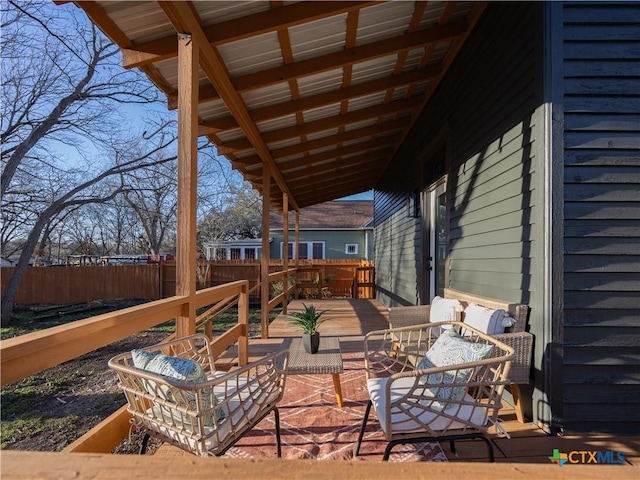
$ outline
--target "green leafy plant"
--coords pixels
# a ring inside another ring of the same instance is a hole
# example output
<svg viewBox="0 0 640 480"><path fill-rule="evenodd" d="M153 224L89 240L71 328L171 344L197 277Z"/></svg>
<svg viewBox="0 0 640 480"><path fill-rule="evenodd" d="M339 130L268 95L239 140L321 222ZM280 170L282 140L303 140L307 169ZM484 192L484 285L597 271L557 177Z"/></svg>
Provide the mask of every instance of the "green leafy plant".
<svg viewBox="0 0 640 480"><path fill-rule="evenodd" d="M303 303L304 310L300 312L295 312L289 315L290 318L289 325L297 327L301 329L303 333L310 335L316 333L320 324L326 319L321 317L329 310L317 310L313 304L308 306Z"/></svg>

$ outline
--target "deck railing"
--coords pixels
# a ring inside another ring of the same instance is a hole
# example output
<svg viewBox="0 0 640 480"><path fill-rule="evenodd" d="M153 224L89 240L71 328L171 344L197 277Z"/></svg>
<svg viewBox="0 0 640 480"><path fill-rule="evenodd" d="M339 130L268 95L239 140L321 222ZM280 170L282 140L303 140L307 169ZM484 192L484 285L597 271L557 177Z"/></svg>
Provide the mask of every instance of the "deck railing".
<svg viewBox="0 0 640 480"><path fill-rule="evenodd" d="M4 386L102 347L178 317L188 304L188 297L176 296L77 321L0 341L0 383ZM238 343L238 362L241 366L248 362L249 281L243 280L198 291L195 297L196 309L231 299L238 305L238 319L235 325L212 341L213 354L218 356L233 344ZM65 449L65 451L100 452L109 452L127 436L129 425L129 416L124 406Z"/></svg>

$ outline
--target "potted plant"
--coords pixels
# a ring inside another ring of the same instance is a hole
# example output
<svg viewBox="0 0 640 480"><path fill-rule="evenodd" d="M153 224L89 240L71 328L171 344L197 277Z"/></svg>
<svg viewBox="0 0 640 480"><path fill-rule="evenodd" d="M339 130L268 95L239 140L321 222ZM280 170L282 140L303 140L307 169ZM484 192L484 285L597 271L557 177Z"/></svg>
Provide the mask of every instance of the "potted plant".
<svg viewBox="0 0 640 480"><path fill-rule="evenodd" d="M319 346L319 336L318 327L325 319L320 317L328 310L317 310L313 304L308 306L303 303L303 311L290 314L290 319L289 324L297 327L302 330L302 339L304 348L307 353L316 353Z"/></svg>

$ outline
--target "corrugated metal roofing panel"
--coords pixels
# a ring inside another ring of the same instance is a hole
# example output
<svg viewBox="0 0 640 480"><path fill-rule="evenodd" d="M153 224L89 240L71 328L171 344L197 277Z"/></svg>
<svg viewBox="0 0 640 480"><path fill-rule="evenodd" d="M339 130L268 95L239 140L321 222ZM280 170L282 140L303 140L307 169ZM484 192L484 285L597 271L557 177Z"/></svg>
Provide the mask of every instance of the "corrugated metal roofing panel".
<svg viewBox="0 0 640 480"><path fill-rule="evenodd" d="M288 83L282 82L265 87L241 93L241 96L246 105L250 110L263 107L274 104L282 103L291 100L291 91Z"/></svg>
<svg viewBox="0 0 640 480"><path fill-rule="evenodd" d="M218 138L223 142L227 142L240 139L245 138L244 132L239 128L229 130L217 133Z"/></svg>
<svg viewBox="0 0 640 480"><path fill-rule="evenodd" d="M452 43L450 40L445 42L441 42L436 45L431 56L428 61L427 65L439 63L442 61L449 49Z"/></svg>
<svg viewBox="0 0 640 480"><path fill-rule="evenodd" d="M223 22L256 13L267 11L271 8L269 2L257 1L231 1L226 0L222 1L194 1L193 4L203 24L206 25Z"/></svg>
<svg viewBox="0 0 640 480"><path fill-rule="evenodd" d="M170 85L172 85L177 91L178 84L178 80L177 57L157 62L154 66ZM204 72L200 68L198 71L198 81L200 85L208 84L209 82Z"/></svg>
<svg viewBox="0 0 640 480"><path fill-rule="evenodd" d="M297 123L296 115L292 114L284 117L280 117L276 119L255 123L262 134L263 133L279 129L296 125Z"/></svg>
<svg viewBox="0 0 640 480"><path fill-rule="evenodd" d="M300 78L297 80L300 97L304 97L319 94L328 91L336 90L341 87L344 73L342 68L339 68Z"/></svg>
<svg viewBox="0 0 640 480"><path fill-rule="evenodd" d="M425 48L421 47L422 48L413 49L408 52L407 57L403 66L403 72L419 66L423 59L425 52Z"/></svg>
<svg viewBox="0 0 640 480"><path fill-rule="evenodd" d="M391 101L399 100L403 98L407 92L409 87L405 86L398 88L394 89L391 99Z"/></svg>
<svg viewBox="0 0 640 480"><path fill-rule="evenodd" d="M344 127L345 131L349 131L359 129L357 128L362 128L373 125L376 123L377 119L373 118L375 119L371 119L359 122L349 124Z"/></svg>
<svg viewBox="0 0 640 480"><path fill-rule="evenodd" d="M287 139L282 141L274 142L268 144L269 149L276 149L285 147L299 144L301 139L297 138L290 138L292 139Z"/></svg>
<svg viewBox="0 0 640 480"><path fill-rule="evenodd" d="M360 10L356 42L357 46L401 35L407 30L407 26L411 19L415 7L414 2L387 2L370 7Z"/></svg>
<svg viewBox="0 0 640 480"><path fill-rule="evenodd" d="M204 102L199 104L198 109L199 116L204 120L209 120L217 118L225 117L229 115L228 110L226 106L222 100L213 100L215 101Z"/></svg>
<svg viewBox="0 0 640 480"><path fill-rule="evenodd" d="M429 1L419 24L419 29L431 28L435 27L438 23L446 6L446 2L442 1Z"/></svg>
<svg viewBox="0 0 640 480"><path fill-rule="evenodd" d="M169 35L175 34L175 30L156 2L141 1L139 2L122 2L114 1L112 2L101 2L100 5L116 24L127 36L131 40L135 42L144 42Z"/></svg>
<svg viewBox="0 0 640 480"><path fill-rule="evenodd" d="M385 96L385 92L381 91L370 95L349 99L348 106L349 112L351 112L364 108L377 105L383 102Z"/></svg>
<svg viewBox="0 0 640 480"><path fill-rule="evenodd" d="M329 105L318 108L304 111L303 115L305 122L309 122L336 115L340 115L340 103Z"/></svg>
<svg viewBox="0 0 640 480"><path fill-rule="evenodd" d="M329 130L324 130L320 132L316 132L312 134L308 134L307 136L307 140L309 141L318 139L339 133L339 129L338 128L334 128Z"/></svg>
<svg viewBox="0 0 640 480"><path fill-rule="evenodd" d="M294 61L299 61L333 52L341 51L345 45L347 14L340 14L289 28L289 34L293 55Z"/></svg>
<svg viewBox="0 0 640 480"><path fill-rule="evenodd" d="M383 78L389 75L395 67L398 58L397 54L393 54L363 62L358 63L354 65L352 71L351 84L354 85L379 78Z"/></svg>
<svg viewBox="0 0 640 480"><path fill-rule="evenodd" d="M217 46L217 49L224 61L230 76L233 77L281 66L282 64L282 53L277 33L273 32Z"/></svg>
<svg viewBox="0 0 640 480"><path fill-rule="evenodd" d="M312 155L321 153L332 150L335 150L335 145L331 145L329 146L321 147L316 149L310 150L310 154Z"/></svg>

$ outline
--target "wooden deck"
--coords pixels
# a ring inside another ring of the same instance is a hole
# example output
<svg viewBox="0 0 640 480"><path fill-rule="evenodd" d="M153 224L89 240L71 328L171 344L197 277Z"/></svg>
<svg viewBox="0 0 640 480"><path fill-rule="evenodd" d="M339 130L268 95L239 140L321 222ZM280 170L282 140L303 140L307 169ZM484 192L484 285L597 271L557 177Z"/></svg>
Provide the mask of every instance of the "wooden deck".
<svg viewBox="0 0 640 480"><path fill-rule="evenodd" d="M554 448L566 453L574 451L606 451L623 452L628 464L640 466L640 436L582 435L549 436L532 423L519 423L516 418L515 410L505 402L505 406L500 414L505 429L511 438L499 438L492 427L489 433L493 442L497 462L549 464ZM304 300L306 304L312 303L321 310L327 309L326 320L320 327L321 335L340 336L341 348L343 352L361 352L363 348L363 336L370 331L387 328L388 324L387 308L375 300L353 299L323 299L321 300ZM270 324L269 339L251 339L249 346L250 361L278 348L283 338L300 335L299 331L289 326L285 315L280 315ZM485 462L486 450L483 442L457 442L458 457L452 456L447 444L441 445L450 462ZM179 452L177 448L164 445L155 455L169 454L173 456ZM302 301L294 301L289 306L289 312L302 310ZM224 359L230 364L237 362L237 358L231 351Z"/></svg>

